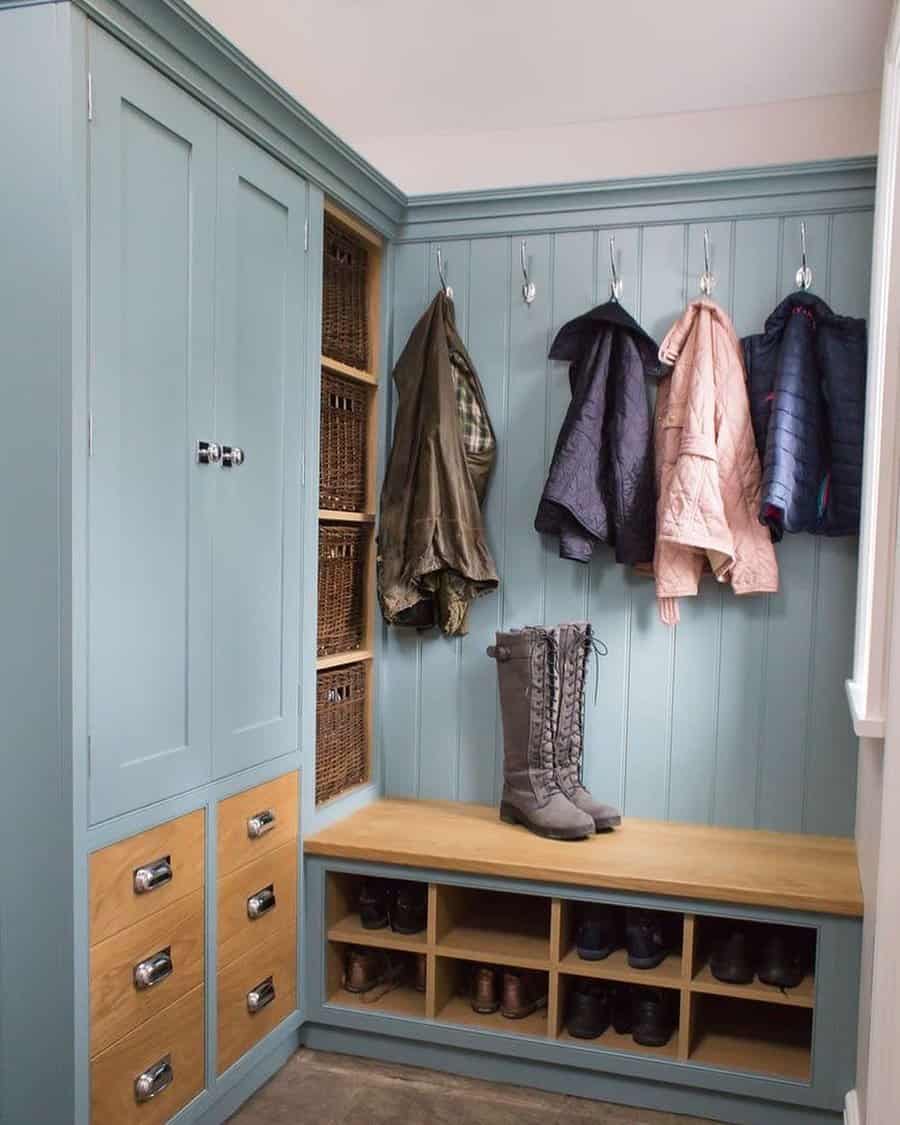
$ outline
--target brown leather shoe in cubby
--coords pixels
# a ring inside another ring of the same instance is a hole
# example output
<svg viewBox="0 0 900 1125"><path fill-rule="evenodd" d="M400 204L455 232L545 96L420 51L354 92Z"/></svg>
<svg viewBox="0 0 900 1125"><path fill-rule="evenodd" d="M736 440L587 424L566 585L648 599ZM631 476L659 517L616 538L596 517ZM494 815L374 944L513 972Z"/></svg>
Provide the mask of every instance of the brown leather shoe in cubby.
<svg viewBox="0 0 900 1125"><path fill-rule="evenodd" d="M547 994L546 977L528 970L504 969L501 1008L501 1015L510 1019L522 1019L547 1005Z"/></svg>
<svg viewBox="0 0 900 1125"><path fill-rule="evenodd" d="M491 966L482 965L476 967L473 975L471 1004L474 1011L479 1014L493 1014L500 1006L497 985L497 970Z"/></svg>

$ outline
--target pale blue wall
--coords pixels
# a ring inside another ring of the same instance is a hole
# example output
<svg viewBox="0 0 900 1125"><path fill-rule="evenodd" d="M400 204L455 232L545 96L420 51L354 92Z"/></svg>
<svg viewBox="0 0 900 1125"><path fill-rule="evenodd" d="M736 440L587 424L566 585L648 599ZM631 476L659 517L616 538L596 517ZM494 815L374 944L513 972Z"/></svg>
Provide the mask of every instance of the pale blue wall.
<svg viewBox="0 0 900 1125"><path fill-rule="evenodd" d="M568 319L607 297L608 230L594 226L596 210L561 217L559 206L509 219L498 204L492 217L454 222L422 212L419 220L431 241L404 241L395 250L393 357L437 288L434 248L439 234L455 295L459 325L483 380L499 442L499 456L486 507L487 531L502 580L500 592L473 606L470 636L456 640L389 631L384 646L382 729L385 789L388 794L495 802L500 785L501 741L494 668L484 651L498 626L588 617L611 651L601 665L598 699L588 698L586 780L599 797L619 803L628 815L847 835L853 831L856 749L842 686L851 661L857 541L790 537L778 548L782 593L740 601L710 581L682 607L682 624L674 631L658 623L652 584L615 565L604 548L589 568L558 559L556 547L532 530L536 505L569 395L566 366L545 359L555 331ZM723 204L711 181L707 206L697 185L690 203L653 207L645 225L633 224L634 199L598 216L616 231L625 304L658 341L697 289L704 222L710 222L717 299L728 308L741 335L758 329L779 298L794 287L801 213L806 219L815 290L844 314L866 315L871 241L871 193L810 192L807 179L802 197L745 197ZM539 294L530 309L521 300L520 231L527 234L530 266Z"/></svg>

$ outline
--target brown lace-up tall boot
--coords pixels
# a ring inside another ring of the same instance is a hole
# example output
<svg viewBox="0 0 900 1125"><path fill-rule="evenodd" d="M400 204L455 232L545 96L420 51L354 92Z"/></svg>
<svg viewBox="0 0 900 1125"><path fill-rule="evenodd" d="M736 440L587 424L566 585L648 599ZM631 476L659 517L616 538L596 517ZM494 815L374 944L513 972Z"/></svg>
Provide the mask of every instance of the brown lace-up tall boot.
<svg viewBox="0 0 900 1125"><path fill-rule="evenodd" d="M560 691L559 714L555 743L556 781L563 793L577 808L591 817L598 831L605 831L620 825L621 817L618 809L595 800L582 781L584 749L584 709L587 666L594 643L591 625L587 622L573 622L559 626L560 670Z"/></svg>
<svg viewBox="0 0 900 1125"><path fill-rule="evenodd" d="M557 839L582 839L594 834L595 824L590 815L580 810L566 797L556 779L554 769L555 702L558 692L557 643L552 631L536 626L497 634L495 643L487 652L497 663L504 742L504 784L499 816L504 822L522 824L536 834Z"/></svg>

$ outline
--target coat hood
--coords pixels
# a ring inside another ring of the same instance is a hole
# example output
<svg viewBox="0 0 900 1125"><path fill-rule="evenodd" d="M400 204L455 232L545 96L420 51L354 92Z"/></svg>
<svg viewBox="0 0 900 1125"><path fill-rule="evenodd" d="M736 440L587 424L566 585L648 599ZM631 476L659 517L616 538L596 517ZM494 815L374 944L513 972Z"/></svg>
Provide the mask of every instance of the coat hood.
<svg viewBox="0 0 900 1125"><path fill-rule="evenodd" d="M549 358L563 361L576 362L599 332L608 327L623 329L632 337L645 368L646 375L660 375L660 368L657 358L657 344L618 301L610 300L569 321L559 330L550 349Z"/></svg>

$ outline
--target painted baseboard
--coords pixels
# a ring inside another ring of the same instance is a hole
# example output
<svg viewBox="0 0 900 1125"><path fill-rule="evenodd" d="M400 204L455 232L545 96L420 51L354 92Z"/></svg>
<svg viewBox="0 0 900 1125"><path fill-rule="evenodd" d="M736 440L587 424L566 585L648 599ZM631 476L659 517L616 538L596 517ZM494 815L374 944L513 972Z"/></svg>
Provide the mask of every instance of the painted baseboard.
<svg viewBox="0 0 900 1125"><path fill-rule="evenodd" d="M862 1125L862 1121L860 1115L858 1098L856 1090L854 1089L847 1093L845 1097L844 1114L844 1125Z"/></svg>

